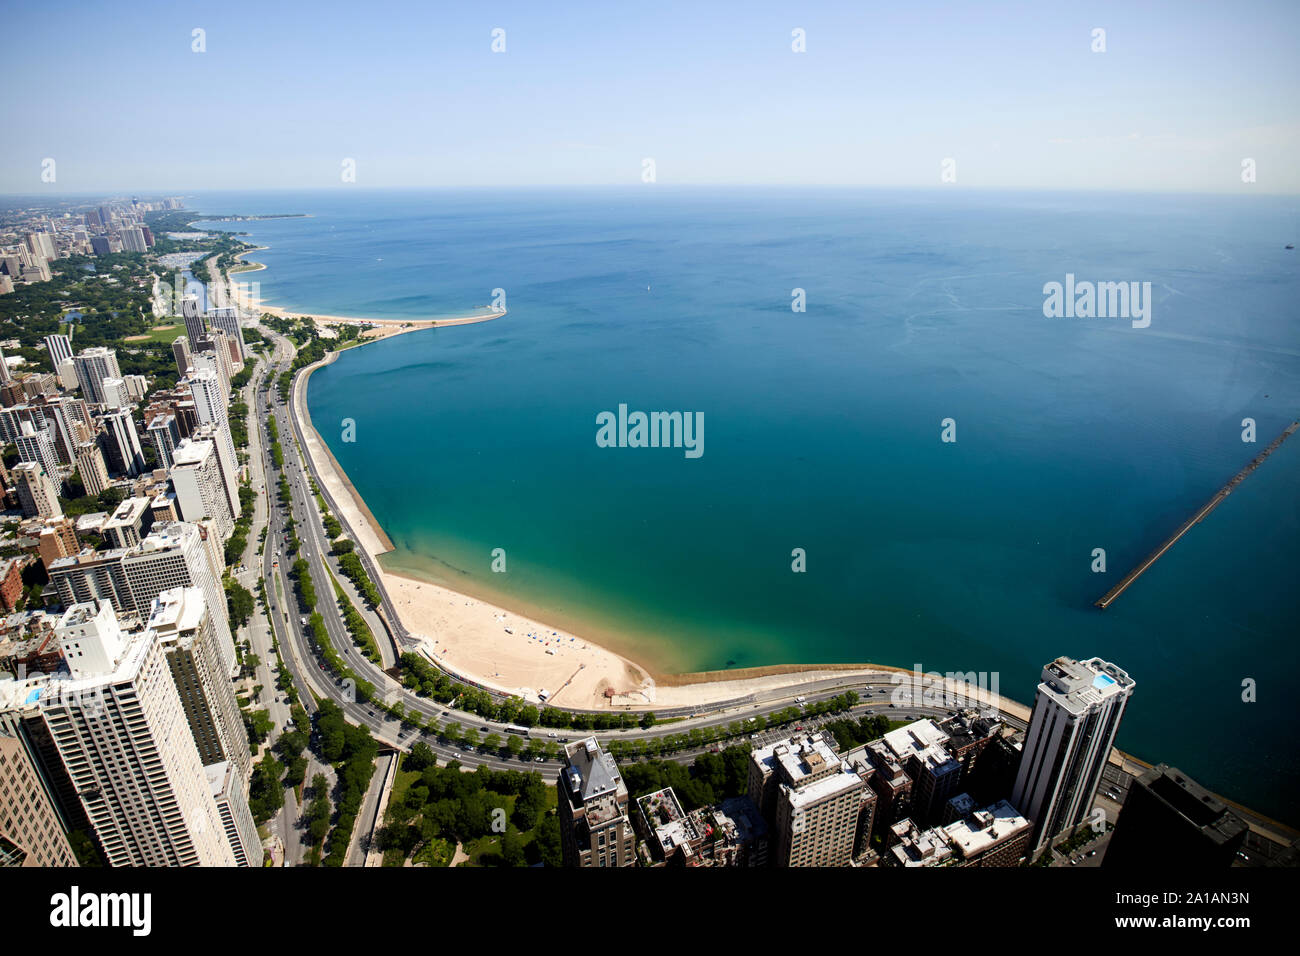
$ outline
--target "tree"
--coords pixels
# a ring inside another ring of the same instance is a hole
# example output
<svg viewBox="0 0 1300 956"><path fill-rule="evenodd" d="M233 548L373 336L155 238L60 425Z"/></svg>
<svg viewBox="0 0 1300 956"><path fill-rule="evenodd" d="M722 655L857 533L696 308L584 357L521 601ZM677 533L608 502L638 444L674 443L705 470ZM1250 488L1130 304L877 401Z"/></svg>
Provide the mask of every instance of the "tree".
<svg viewBox="0 0 1300 956"><path fill-rule="evenodd" d="M429 767L436 767L436 757L428 744L423 741L419 741L413 746L404 763L403 769L411 771L420 772Z"/></svg>
<svg viewBox="0 0 1300 956"><path fill-rule="evenodd" d="M640 727L644 729L652 728L655 724L656 720L654 713L648 711L643 714L639 722Z"/></svg>
<svg viewBox="0 0 1300 956"><path fill-rule="evenodd" d="M523 741L517 735L511 734L507 736L506 744L507 750L512 757L518 757L524 746Z"/></svg>
<svg viewBox="0 0 1300 956"><path fill-rule="evenodd" d="M534 844L537 848L542 862L546 867L561 867L563 863L562 858L560 825L557 815L553 813L547 813L535 830Z"/></svg>
<svg viewBox="0 0 1300 956"><path fill-rule="evenodd" d="M524 849L522 837L518 830L512 826L508 826L501 839L501 856L503 864L511 867L524 866Z"/></svg>
<svg viewBox="0 0 1300 956"><path fill-rule="evenodd" d="M228 603L230 624L235 631L246 625L255 610L255 603L252 594L233 578L227 578L225 582L225 590Z"/></svg>
<svg viewBox="0 0 1300 956"><path fill-rule="evenodd" d="M496 733L489 733L483 740L483 746L485 750L491 751L495 751L500 749L502 745L502 740L500 735Z"/></svg>

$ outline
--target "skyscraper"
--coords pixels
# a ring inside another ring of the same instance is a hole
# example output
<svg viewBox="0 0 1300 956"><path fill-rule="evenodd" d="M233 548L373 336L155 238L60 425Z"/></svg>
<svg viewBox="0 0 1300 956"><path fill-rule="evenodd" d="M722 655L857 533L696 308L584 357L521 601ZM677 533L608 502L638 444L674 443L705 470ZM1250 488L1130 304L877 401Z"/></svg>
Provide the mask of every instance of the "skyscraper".
<svg viewBox="0 0 1300 956"><path fill-rule="evenodd" d="M72 358L73 354L70 337L62 334L52 334L44 337L44 343L50 356L52 369L57 374L63 362Z"/></svg>
<svg viewBox="0 0 1300 956"><path fill-rule="evenodd" d="M206 323L199 298L195 295L188 294L182 296L181 304L182 308L182 314L186 327L188 341L191 349L196 348L200 338L206 334Z"/></svg>
<svg viewBox="0 0 1300 956"><path fill-rule="evenodd" d="M1051 839L1085 821L1110 754L1122 715L1136 684L1123 670L1096 657L1082 662L1062 656L1043 668L1011 801L1035 825L1030 851L1034 854Z"/></svg>
<svg viewBox="0 0 1300 956"><path fill-rule="evenodd" d="M105 428L104 437L104 446L110 469L131 477L136 477L144 471L145 462L134 421L130 410L121 410L105 414L102 419Z"/></svg>
<svg viewBox="0 0 1300 956"><path fill-rule="evenodd" d="M122 378L115 350L102 347L94 347L85 349L73 357L78 380L85 400L97 404L105 404L103 380L107 378L118 379Z"/></svg>
<svg viewBox="0 0 1300 956"><path fill-rule="evenodd" d="M230 306L211 309L207 312L207 317L212 327L224 331L228 340L232 345L232 349L239 365L245 362L247 357L238 316L237 308Z"/></svg>
<svg viewBox="0 0 1300 956"><path fill-rule="evenodd" d="M572 867L618 867L635 865L635 835L628 815L629 799L627 787L612 756L602 750L593 736L565 746L566 765L560 772L557 783L559 816L564 866Z"/></svg>
<svg viewBox="0 0 1300 956"><path fill-rule="evenodd" d="M77 470L87 494L98 495L108 487L110 482L104 458L98 443L89 441L77 444Z"/></svg>
<svg viewBox="0 0 1300 956"><path fill-rule="evenodd" d="M186 721L183 707L158 637L151 631L123 635L110 606L103 603L74 605L65 612L57 630L70 677L40 676L8 690L27 700L34 698L110 866L141 866L234 865L235 860L225 836L224 825Z"/></svg>
<svg viewBox="0 0 1300 956"><path fill-rule="evenodd" d="M58 468L58 457L56 452L52 430L47 424L39 429L28 420L21 423L22 432L15 440L20 462L32 462L40 465L51 482L57 483L61 481Z"/></svg>
<svg viewBox="0 0 1300 956"><path fill-rule="evenodd" d="M232 514L237 519L242 511L239 500L237 476L238 460L228 418L228 389L223 388L216 374L209 369L195 370L188 378L199 424L211 426L211 430L195 436L212 440L216 446Z"/></svg>
<svg viewBox="0 0 1300 956"><path fill-rule="evenodd" d="M183 520L193 523L207 517L213 521L219 537L223 540L233 531L235 518L230 508L215 447L212 442L185 439L176 449L170 475L176 495L176 502Z"/></svg>
<svg viewBox="0 0 1300 956"><path fill-rule="evenodd" d="M189 339L183 335L173 340L172 348L178 371L179 376L184 377L192 363Z"/></svg>
<svg viewBox="0 0 1300 956"><path fill-rule="evenodd" d="M155 416L148 426L147 431L158 454L160 466L167 470L172 467L175 448L181 439L174 414L165 413Z"/></svg>
<svg viewBox="0 0 1300 956"><path fill-rule="evenodd" d="M0 725L0 865L51 867L78 865L53 805L46 793L38 771L18 737L10 736Z"/></svg>
<svg viewBox="0 0 1300 956"><path fill-rule="evenodd" d="M1214 867L1227 868L1232 864L1247 835L1248 827L1227 805L1177 769L1161 764L1150 769L1131 784L1102 861L1103 867L1128 870L1182 868L1201 870Z"/></svg>
<svg viewBox="0 0 1300 956"><path fill-rule="evenodd" d="M38 516L48 518L62 517L63 512L59 503L55 485L49 479L40 465L32 462L21 462L11 470L22 511L25 516Z"/></svg>

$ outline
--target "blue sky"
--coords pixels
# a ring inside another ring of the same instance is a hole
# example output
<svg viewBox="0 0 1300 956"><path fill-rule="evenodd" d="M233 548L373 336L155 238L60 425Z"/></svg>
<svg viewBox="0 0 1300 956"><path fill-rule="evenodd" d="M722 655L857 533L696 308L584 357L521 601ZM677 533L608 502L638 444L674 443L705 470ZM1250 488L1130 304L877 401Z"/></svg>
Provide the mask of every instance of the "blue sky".
<svg viewBox="0 0 1300 956"><path fill-rule="evenodd" d="M553 3L47 3L9 7L0 46L11 92L0 142L0 193L341 187L342 160L355 159L357 187L640 183L643 158L653 158L659 183L939 185L943 159L955 159L956 188L1193 190L1300 193L1300 2L1054 3L917 2L565 4ZM41 183L41 160L56 160L56 184ZM1241 183L1242 159L1255 159L1257 182ZM1091 52L1093 28L1106 30L1106 53ZM791 52L793 29L805 29L807 53ZM206 31L206 53L191 52L193 28ZM506 52L493 54L491 30L505 29Z"/></svg>

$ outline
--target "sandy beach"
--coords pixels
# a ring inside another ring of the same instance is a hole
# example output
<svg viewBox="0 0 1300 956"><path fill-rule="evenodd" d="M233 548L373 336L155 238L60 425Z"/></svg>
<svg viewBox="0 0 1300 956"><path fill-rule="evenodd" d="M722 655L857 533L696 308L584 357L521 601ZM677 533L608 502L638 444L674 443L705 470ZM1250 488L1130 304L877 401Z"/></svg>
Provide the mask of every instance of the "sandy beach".
<svg viewBox="0 0 1300 956"><path fill-rule="evenodd" d="M420 319L388 319L359 316L347 316L290 310L267 303L236 279L232 280L230 275L241 276L266 269L262 263L245 263L248 267L226 274L215 290L220 293L219 304L233 304L244 310L258 315L269 314L281 318L311 318L323 334L330 338L335 334L326 328L326 324L361 324L374 326L361 334L363 340L369 341L419 329L477 323L502 317L507 314L506 310L485 310L462 316L443 316ZM258 247L239 254L235 259L242 262L242 257L268 247ZM208 259L210 272L213 259Z"/></svg>

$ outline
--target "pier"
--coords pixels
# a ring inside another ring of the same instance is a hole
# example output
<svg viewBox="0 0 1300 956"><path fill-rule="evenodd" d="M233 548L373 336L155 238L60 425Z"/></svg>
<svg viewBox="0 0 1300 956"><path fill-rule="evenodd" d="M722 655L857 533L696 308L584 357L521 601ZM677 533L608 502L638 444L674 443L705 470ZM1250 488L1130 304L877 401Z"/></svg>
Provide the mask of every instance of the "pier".
<svg viewBox="0 0 1300 956"><path fill-rule="evenodd" d="M1289 437L1300 428L1300 422L1293 422L1259 454L1229 480L1211 499L1189 518L1167 539L1102 597L1094 603L1097 608L1105 609L1113 602L1196 524L1200 522L1222 502L1227 496Z"/></svg>

